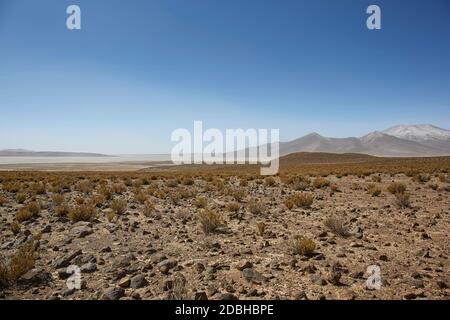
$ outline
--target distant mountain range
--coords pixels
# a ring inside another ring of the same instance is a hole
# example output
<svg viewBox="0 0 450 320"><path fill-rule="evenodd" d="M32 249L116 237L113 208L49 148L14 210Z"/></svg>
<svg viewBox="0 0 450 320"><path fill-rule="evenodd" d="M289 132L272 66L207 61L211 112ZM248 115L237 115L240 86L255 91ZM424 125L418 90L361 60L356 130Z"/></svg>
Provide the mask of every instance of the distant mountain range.
<svg viewBox="0 0 450 320"><path fill-rule="evenodd" d="M280 155L282 156L294 153L303 152L313 152L343 154L347 153L389 157L405 157L450 156L450 130L444 129L431 125L398 125L382 131L374 131L362 137L334 138L321 136L319 133L312 133L300 138L287 142L280 142ZM34 151L19 149L10 149L6 150L0 150L0 156L7 157L109 157L108 155L95 153L69 152Z"/></svg>
<svg viewBox="0 0 450 320"><path fill-rule="evenodd" d="M435 156L450 155L450 131L431 125L398 125L380 132L378 131L372 132L362 137L336 138L324 137L316 133L312 133L293 141L280 143L280 154L285 155L298 152L351 153L368 154L368 155L392 157L412 157Z"/></svg>
<svg viewBox="0 0 450 320"><path fill-rule="evenodd" d="M5 157L108 157L108 155L101 154L95 153L73 152L64 152L42 151L34 151L22 149L7 149L5 150L0 150L0 156Z"/></svg>

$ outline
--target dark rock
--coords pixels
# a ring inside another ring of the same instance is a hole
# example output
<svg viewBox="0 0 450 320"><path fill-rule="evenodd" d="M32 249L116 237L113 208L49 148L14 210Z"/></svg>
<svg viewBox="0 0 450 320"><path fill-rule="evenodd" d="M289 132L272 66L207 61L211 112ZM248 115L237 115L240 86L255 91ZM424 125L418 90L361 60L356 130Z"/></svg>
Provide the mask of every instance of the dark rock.
<svg viewBox="0 0 450 320"><path fill-rule="evenodd" d="M107 289L106 289L103 294L103 298L107 300L118 300L124 296L125 295L125 291L123 288L117 287L111 287Z"/></svg>
<svg viewBox="0 0 450 320"><path fill-rule="evenodd" d="M237 270L242 271L245 269L250 268L254 267L253 266L253 262L252 264L250 261L242 261L238 263L237 262L236 268Z"/></svg>
<svg viewBox="0 0 450 320"><path fill-rule="evenodd" d="M71 261L77 256L82 254L82 252L81 250L77 250L70 254L64 255L54 260L53 264L54 268L58 269L63 268L69 266Z"/></svg>
<svg viewBox="0 0 450 320"><path fill-rule="evenodd" d="M97 271L97 267L95 263L91 262L88 262L80 267L80 271L83 273L92 273L96 271Z"/></svg>
<svg viewBox="0 0 450 320"><path fill-rule="evenodd" d="M168 274L170 270L176 267L178 263L177 260L173 259L166 259L168 260L161 261L161 262L157 264L157 267L160 272L164 274Z"/></svg>
<svg viewBox="0 0 450 320"><path fill-rule="evenodd" d="M327 281L319 275L312 275L311 274L310 279L314 284L318 285L323 286L327 284Z"/></svg>
<svg viewBox="0 0 450 320"><path fill-rule="evenodd" d="M71 235L76 238L83 238L93 233L93 231L92 227L85 225L80 225L72 228L70 232Z"/></svg>
<svg viewBox="0 0 450 320"><path fill-rule="evenodd" d="M145 287L148 283L144 276L142 275L136 275L130 279L130 287L134 289L136 289L140 288Z"/></svg>
<svg viewBox="0 0 450 320"><path fill-rule="evenodd" d="M19 279L19 283L29 285L41 285L46 284L52 281L52 275L48 272L44 270L37 268L36 268L29 271L22 275Z"/></svg>
<svg viewBox="0 0 450 320"><path fill-rule="evenodd" d="M208 298L206 292L202 292L204 291L200 292L196 292L194 295L194 300L208 300Z"/></svg>

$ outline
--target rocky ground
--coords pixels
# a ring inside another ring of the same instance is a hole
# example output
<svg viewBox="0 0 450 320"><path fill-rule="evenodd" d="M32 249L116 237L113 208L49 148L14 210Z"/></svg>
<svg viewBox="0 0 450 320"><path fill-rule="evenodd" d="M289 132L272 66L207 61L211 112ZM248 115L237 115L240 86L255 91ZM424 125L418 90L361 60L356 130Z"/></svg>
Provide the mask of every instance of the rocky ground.
<svg viewBox="0 0 450 320"><path fill-rule="evenodd" d="M380 181L372 176L327 176L330 185L314 186L314 179L299 187L277 176L274 182L260 177L194 177L192 181L179 179L180 184L166 177L154 177L145 182L139 177L132 179L112 177L94 179L81 189L79 181L59 190L51 188L54 181L44 181L45 189L33 194L33 182L21 181L26 197L22 205L17 202L17 192L5 186L12 181L2 180L0 194L1 254L8 258L25 243L35 241L37 258L33 269L4 285L0 292L0 298L7 299L301 299L449 299L450 295L450 198L447 178L432 176L426 181L417 181L402 174L393 175L383 174ZM110 186L119 183L124 185L110 197L97 201L94 216L76 223L63 213L58 213L53 195L61 193L70 209L102 193L99 185ZM204 207L215 210L223 219L223 224L211 232L204 231L198 217ZM396 205L394 196L386 189L393 181L404 182L412 203L403 209ZM18 211L32 201L39 202L40 211L36 217L20 222L20 230L12 228ZM296 235L307 237L315 242L315 248L308 254L292 253L290 244ZM288 208L286 201L292 194L310 194L315 198L310 206ZM367 268L372 265L380 266L381 289L368 290L366 283L368 277ZM77 265L81 272L81 289L69 289L67 267ZM346 233L339 234L325 222L331 217L342 223ZM111 204L116 197L126 201L123 213ZM382 193L375 197L366 190L378 187ZM230 203L235 203L235 209L230 209Z"/></svg>

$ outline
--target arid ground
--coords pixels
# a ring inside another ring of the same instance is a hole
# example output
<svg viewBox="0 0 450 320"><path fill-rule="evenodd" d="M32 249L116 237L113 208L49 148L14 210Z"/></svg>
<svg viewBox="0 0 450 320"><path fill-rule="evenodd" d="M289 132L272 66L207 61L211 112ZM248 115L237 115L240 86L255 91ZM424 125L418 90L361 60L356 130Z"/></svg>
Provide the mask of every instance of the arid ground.
<svg viewBox="0 0 450 320"><path fill-rule="evenodd" d="M346 299L450 299L450 157L390 159L356 155L295 154L283 157L279 176L259 177L257 166L170 166L123 172L80 171L76 172L0 171L0 298L5 299ZM369 277L368 266L380 267L381 285L380 290L368 290L366 282ZM81 289L70 289L67 285L73 278L67 272L68 266L77 266L81 274Z"/></svg>

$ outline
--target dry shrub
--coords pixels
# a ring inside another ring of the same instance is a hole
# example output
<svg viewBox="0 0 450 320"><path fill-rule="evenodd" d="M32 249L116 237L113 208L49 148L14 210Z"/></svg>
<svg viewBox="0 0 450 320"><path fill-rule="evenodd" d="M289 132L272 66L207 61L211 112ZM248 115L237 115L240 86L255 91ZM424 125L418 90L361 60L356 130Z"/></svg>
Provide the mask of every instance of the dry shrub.
<svg viewBox="0 0 450 320"><path fill-rule="evenodd" d="M388 191L392 194L404 193L405 192L407 188L405 184L404 183L396 182L392 182L388 187Z"/></svg>
<svg viewBox="0 0 450 320"><path fill-rule="evenodd" d="M331 216L325 220L324 224L329 230L335 234L344 238L348 237L349 236L349 232L348 227L343 220L335 216Z"/></svg>
<svg viewBox="0 0 450 320"><path fill-rule="evenodd" d="M0 288L5 287L10 284L16 281L24 274L30 270L34 267L37 256L34 243L28 243L18 248L8 259L4 257L0 257Z"/></svg>
<svg viewBox="0 0 450 320"><path fill-rule="evenodd" d="M224 188L224 184L222 180L220 179L215 179L213 182L213 184L217 191L222 191Z"/></svg>
<svg viewBox="0 0 450 320"><path fill-rule="evenodd" d="M265 209L264 204L260 201L255 200L251 200L247 205L247 209L253 214L257 215L262 214Z"/></svg>
<svg viewBox="0 0 450 320"><path fill-rule="evenodd" d="M188 186L194 185L194 179L190 177L184 177L182 180L182 184Z"/></svg>
<svg viewBox="0 0 450 320"><path fill-rule="evenodd" d="M19 183L15 182L13 183L8 183L3 185L2 189L7 192L12 193L16 193L22 189L22 187Z"/></svg>
<svg viewBox="0 0 450 320"><path fill-rule="evenodd" d="M39 212L40 212L40 208L39 204L36 203L38 202L32 202L25 207L20 210L15 214L15 218L19 223L30 220L38 216Z"/></svg>
<svg viewBox="0 0 450 320"><path fill-rule="evenodd" d="M288 200L292 202L296 207L303 208L310 208L314 200L314 196L311 194L305 193L301 192L303 193L297 193L288 197Z"/></svg>
<svg viewBox="0 0 450 320"><path fill-rule="evenodd" d="M242 188L235 188L237 189L233 189L230 191L230 195L237 201L240 202L244 199L245 195L245 190Z"/></svg>
<svg viewBox="0 0 450 320"><path fill-rule="evenodd" d="M97 213L96 208L91 205L86 204L82 204L70 210L68 214L67 213L68 218L74 222L83 221L90 221L95 218L95 217Z"/></svg>
<svg viewBox="0 0 450 320"><path fill-rule="evenodd" d="M155 207L153 203L150 201L146 201L144 205L143 214L147 217L148 217L152 216L155 211Z"/></svg>
<svg viewBox="0 0 450 320"><path fill-rule="evenodd" d="M248 185L248 180L246 179L240 179L239 184L240 187L247 187Z"/></svg>
<svg viewBox="0 0 450 320"><path fill-rule="evenodd" d="M176 188L178 185L178 180L174 178L170 179L169 178L166 182L166 186L172 188Z"/></svg>
<svg viewBox="0 0 450 320"><path fill-rule="evenodd" d="M16 196L16 200L19 204L23 204L27 198L27 195L24 193L17 193Z"/></svg>
<svg viewBox="0 0 450 320"><path fill-rule="evenodd" d="M137 179L132 181L132 186L135 188L140 188L143 184L142 180L141 179Z"/></svg>
<svg viewBox="0 0 450 320"><path fill-rule="evenodd" d="M101 207L106 200L104 196L100 194L95 194L89 199L89 203L96 207Z"/></svg>
<svg viewBox="0 0 450 320"><path fill-rule="evenodd" d="M226 205L226 209L230 212L235 212L240 211L238 210L242 207L241 206L239 203L235 202L231 202Z"/></svg>
<svg viewBox="0 0 450 320"><path fill-rule="evenodd" d="M180 202L182 198L182 197L179 191L174 191L169 193L169 197L172 202L174 205L178 205Z"/></svg>
<svg viewBox="0 0 450 320"><path fill-rule="evenodd" d="M330 185L330 181L324 178L315 178L313 182L313 187L317 189L319 189L327 187Z"/></svg>
<svg viewBox="0 0 450 320"><path fill-rule="evenodd" d="M115 212L112 210L108 210L106 213L106 217L108 221L109 223L110 221L110 223L114 221L117 216Z"/></svg>
<svg viewBox="0 0 450 320"><path fill-rule="evenodd" d="M123 183L114 183L112 186L112 191L116 194L123 194L126 190L126 185Z"/></svg>
<svg viewBox="0 0 450 320"><path fill-rule="evenodd" d="M284 204L288 210L292 210L292 209L294 206L294 201L293 203L292 199L288 198L286 199L285 199L283 203L284 203Z"/></svg>
<svg viewBox="0 0 450 320"><path fill-rule="evenodd" d="M303 191L309 188L311 182L309 178L302 176L298 175L293 177L288 178L287 182L294 190L299 191Z"/></svg>
<svg viewBox="0 0 450 320"><path fill-rule="evenodd" d="M106 186L102 186L99 190L99 193L104 196L105 200L111 200L113 193L114 192L112 188Z"/></svg>
<svg viewBox="0 0 450 320"><path fill-rule="evenodd" d="M114 198L111 202L110 208L117 214L120 215L125 213L127 206L127 202L125 199L119 198Z"/></svg>
<svg viewBox="0 0 450 320"><path fill-rule="evenodd" d="M272 177L266 177L264 181L265 186L270 187L274 186L276 183L275 179Z"/></svg>
<svg viewBox="0 0 450 320"><path fill-rule="evenodd" d="M266 229L266 224L263 222L257 222L256 225L257 230L258 234L262 236L264 233Z"/></svg>
<svg viewBox="0 0 450 320"><path fill-rule="evenodd" d="M430 183L428 186L429 188L436 191L439 187L439 185L435 183Z"/></svg>
<svg viewBox="0 0 450 320"><path fill-rule="evenodd" d="M371 178L373 182L375 182L380 183L382 179L380 175L373 175Z"/></svg>
<svg viewBox="0 0 450 320"><path fill-rule="evenodd" d="M85 194L89 194L93 189L93 184L88 180L82 180L77 183L75 187L75 190Z"/></svg>
<svg viewBox="0 0 450 320"><path fill-rule="evenodd" d="M296 255L300 255L311 256L316 248L315 242L310 238L303 236L296 235L290 240L288 244L288 248L291 254Z"/></svg>
<svg viewBox="0 0 450 320"><path fill-rule="evenodd" d="M10 224L10 228L14 235L16 235L20 232L21 228L21 226L17 221L14 221Z"/></svg>
<svg viewBox="0 0 450 320"><path fill-rule="evenodd" d="M183 188L179 190L179 194L182 199L188 199L193 197L194 193L194 192L187 188Z"/></svg>
<svg viewBox="0 0 450 320"><path fill-rule="evenodd" d="M197 197L194 202L194 205L198 208L206 208L207 204L206 198L204 197Z"/></svg>
<svg viewBox="0 0 450 320"><path fill-rule="evenodd" d="M422 184L428 182L430 180L430 176L426 174L418 174L413 177L413 181L415 181Z"/></svg>
<svg viewBox="0 0 450 320"><path fill-rule="evenodd" d="M148 197L144 192L140 191L134 194L136 195L134 197L137 202L141 204L143 204L147 201Z"/></svg>
<svg viewBox="0 0 450 320"><path fill-rule="evenodd" d="M69 206L65 203L61 203L61 204L55 207L54 209L56 216L60 217L64 217L67 216L70 210L69 211Z"/></svg>
<svg viewBox="0 0 450 320"><path fill-rule="evenodd" d="M65 201L65 197L61 194L55 194L51 197L54 207L59 206Z"/></svg>
<svg viewBox="0 0 450 320"><path fill-rule="evenodd" d="M132 179L129 177L125 177L123 180L124 185L127 187L131 187L132 185Z"/></svg>
<svg viewBox="0 0 450 320"><path fill-rule="evenodd" d="M372 184L370 184L367 188L367 192L373 197L378 197L381 193L381 189Z"/></svg>
<svg viewBox="0 0 450 320"><path fill-rule="evenodd" d="M41 195L46 193L46 188L44 183L42 182L38 182L40 183L34 183L31 187L31 193L35 195Z"/></svg>
<svg viewBox="0 0 450 320"><path fill-rule="evenodd" d="M411 206L410 199L410 194L408 193L403 192L401 193L396 193L395 196L395 203L400 209L408 208Z"/></svg>
<svg viewBox="0 0 450 320"><path fill-rule="evenodd" d="M222 217L218 212L213 209L203 209L197 214L197 218L199 219L202 229L206 234L211 233L217 231L218 228L224 224L224 221Z"/></svg>

